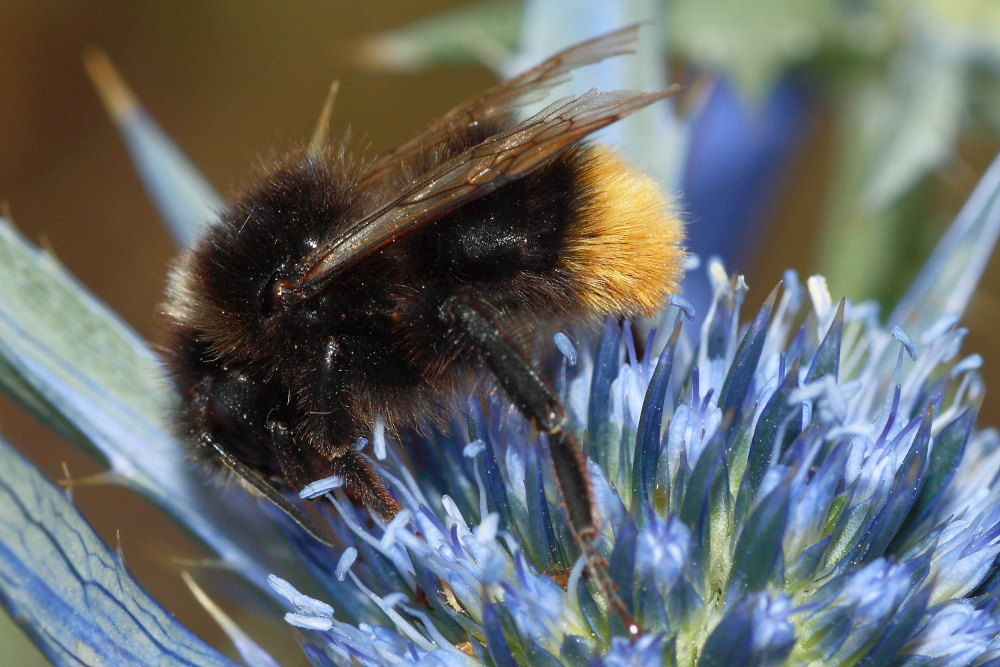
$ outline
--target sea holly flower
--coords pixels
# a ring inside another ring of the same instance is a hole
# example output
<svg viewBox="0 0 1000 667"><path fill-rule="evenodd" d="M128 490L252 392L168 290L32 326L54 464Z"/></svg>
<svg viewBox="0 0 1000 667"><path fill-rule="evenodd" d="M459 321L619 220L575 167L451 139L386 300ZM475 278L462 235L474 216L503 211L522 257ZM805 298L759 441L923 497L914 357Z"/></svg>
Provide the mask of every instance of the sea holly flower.
<svg viewBox="0 0 1000 667"><path fill-rule="evenodd" d="M616 324L608 323L597 346L558 343L566 358L561 391L575 430L590 445L592 483L603 521L597 543L620 594L645 630L641 638L630 642L587 575L564 520L544 449L547 445L497 393L469 402L461 428L405 436L406 462L391 448L381 466L404 510L386 526L349 501L335 485L329 496L337 518L329 523L344 548L330 551L286 524L287 544L316 583L316 596L299 591L277 572L263 583L288 605L285 621L300 629L304 651L317 664L420 662L430 664L699 664L870 663L930 659L962 664L999 655L996 564L1000 546L1000 449L996 433L973 428L983 388L976 372L981 359L960 353L964 333L951 313L930 321L923 309L942 303L928 293L919 307L896 315L913 332L884 326L871 304L834 303L823 281L789 274L747 324L739 317L747 286L714 262L708 264L716 295L694 345L683 338L686 303L679 299L664 319L667 326L640 351ZM7 584L4 598L17 613L38 612L42 589L29 585L15 596ZM996 226L997 165L973 200L990 202L976 219ZM48 377L28 369L21 374L43 412L59 407L46 401ZM14 546L29 532L7 510L3 542ZM8 479L12 507L47 488L42 481L22 492ZM4 251L43 260L8 230ZM69 628L94 642L94 628ZM7 300L6 320L20 316ZM21 569L39 567L21 555ZM2 562L15 562L9 545ZM58 544L59 530L44 528ZM134 637L115 637L128 648Z"/></svg>
<svg viewBox="0 0 1000 667"><path fill-rule="evenodd" d="M404 432L400 448L386 447L376 425L370 451L404 509L386 525L349 501L334 479L310 488L326 495L338 548L317 543L270 506L239 495L213 495L170 438L164 408L169 400L148 349L56 264L5 225L0 228L0 261L10 274L0 286L0 381L10 394L69 438L104 453L115 477L149 496L217 553L223 564L281 605L308 658L316 664L790 664L982 663L999 657L1000 447L996 432L974 426L984 389L977 372L981 359L963 353L960 316L1000 229L1000 163L994 165L898 308L884 320L875 306L835 300L824 280L788 274L755 313L743 313L749 286L715 261L705 262L713 297L702 304L675 298L659 327L638 347L629 325L607 322L597 342L558 336L554 377L577 437L586 444L593 492L602 522L595 543L617 592L644 630L632 639L587 573L564 517L546 450L547 445L500 393L471 396L451 429ZM97 541L65 497L4 444L0 472L0 598L55 661L227 662L180 627L134 584L118 559ZM148 175L166 192L196 199L188 207L163 208L182 231L209 194L131 100L126 99L117 112L140 154L157 154ZM245 662L272 663L251 639L225 623ZM693 308L705 315L697 331L687 323Z"/></svg>
<svg viewBox="0 0 1000 667"><path fill-rule="evenodd" d="M466 438L439 433L407 442L412 462L388 461L387 474L406 508L395 521L381 528L336 492L332 499L340 518L333 526L348 547L338 561L292 532L291 545L353 621L339 620L336 609L272 577L270 586L291 605L286 621L311 633L304 646L311 657L385 664L403 658L452 664L472 657L531 664L547 660L719 662L723 660L851 662L876 656L952 655L940 645L950 629L962 636L961 654L989 655L996 622L992 601L1000 519L996 494L997 449L994 433L972 433L973 415L982 390L975 376L978 359L957 355L963 332L947 314L914 340L901 329L885 330L869 305L833 307L821 280L803 287L792 273L745 329L736 324L747 286L711 264L716 295L694 349L672 334L655 360L656 337L640 355L616 326L608 324L596 351L582 350L563 391L577 430L589 433L593 484L605 525L600 539L613 579L648 633L633 644L616 635L602 602L586 584L545 462L525 423L498 395L469 406ZM974 483L948 484L953 474ZM565 572L565 588L555 582Z"/></svg>

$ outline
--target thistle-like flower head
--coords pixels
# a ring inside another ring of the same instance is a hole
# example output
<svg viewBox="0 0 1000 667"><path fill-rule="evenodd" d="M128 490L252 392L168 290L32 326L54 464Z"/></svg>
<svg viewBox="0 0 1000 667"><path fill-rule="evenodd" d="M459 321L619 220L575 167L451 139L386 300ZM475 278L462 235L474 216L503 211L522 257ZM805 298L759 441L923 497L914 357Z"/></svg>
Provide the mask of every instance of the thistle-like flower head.
<svg viewBox="0 0 1000 667"><path fill-rule="evenodd" d="M997 435L972 429L982 390L977 374L978 358L959 354L964 331L947 315L913 339L902 328L886 329L872 304L833 304L821 278L803 284L791 272L746 326L739 323L745 284L711 264L716 297L694 345L682 337L684 303L667 316L669 337L651 333L641 356L616 324L608 323L595 350L584 348L562 385L574 428L589 444L591 480L604 523L597 541L615 585L647 634L631 643L583 572L544 453L546 445L498 395L469 404L468 421L452 435L413 436L406 444L407 464L391 456L385 470L405 509L389 526L374 525L343 497L334 493L340 539L349 547L337 563L315 561L334 608L305 597L283 582L271 582L296 610L285 619L309 632L312 649L373 664L481 659L500 664L720 664L849 663L903 656L953 659L954 646L943 648L934 623L949 623L971 643L996 629L991 577L1000 545ZM982 640L980 656L997 648ZM963 480L968 475L985 477L972 486ZM344 592L361 592L362 605Z"/></svg>

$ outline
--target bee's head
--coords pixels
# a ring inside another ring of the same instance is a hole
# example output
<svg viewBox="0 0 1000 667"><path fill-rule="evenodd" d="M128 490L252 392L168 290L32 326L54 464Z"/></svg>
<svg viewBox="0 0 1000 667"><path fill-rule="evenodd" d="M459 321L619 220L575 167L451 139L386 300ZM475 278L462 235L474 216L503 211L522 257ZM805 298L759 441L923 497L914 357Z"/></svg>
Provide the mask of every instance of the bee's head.
<svg viewBox="0 0 1000 667"><path fill-rule="evenodd" d="M296 319L311 320L309 299L301 299L289 277L297 261L331 234L338 232L355 214L351 187L355 171L341 162L300 154L269 170L258 185L233 201L221 214L218 222L176 261L170 272L164 313L173 325L194 330L213 355L219 359L250 362L279 359L287 346L289 326L296 327Z"/></svg>

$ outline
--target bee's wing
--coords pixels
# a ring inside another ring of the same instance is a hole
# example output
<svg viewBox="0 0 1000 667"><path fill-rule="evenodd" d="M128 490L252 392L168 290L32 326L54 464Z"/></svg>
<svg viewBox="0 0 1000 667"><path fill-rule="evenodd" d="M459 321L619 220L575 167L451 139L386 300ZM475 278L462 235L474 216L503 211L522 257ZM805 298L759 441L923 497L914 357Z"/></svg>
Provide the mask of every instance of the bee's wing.
<svg viewBox="0 0 1000 667"><path fill-rule="evenodd" d="M393 202L320 245L297 264L293 275L299 284L312 283L335 274L404 233L470 200L481 197L530 172L583 137L647 105L677 92L680 88L676 86L658 92L648 93L632 91L589 92L579 97L558 100L530 118L492 136L424 174L410 187L400 192Z"/></svg>
<svg viewBox="0 0 1000 667"><path fill-rule="evenodd" d="M453 131L503 114L519 106L541 101L553 87L568 80L571 70L602 61L608 58L633 52L639 26L633 25L576 44L558 53L547 60L511 79L498 83L480 95L452 109L411 140L376 158L362 179L362 184L366 185L378 179L413 155L439 143Z"/></svg>

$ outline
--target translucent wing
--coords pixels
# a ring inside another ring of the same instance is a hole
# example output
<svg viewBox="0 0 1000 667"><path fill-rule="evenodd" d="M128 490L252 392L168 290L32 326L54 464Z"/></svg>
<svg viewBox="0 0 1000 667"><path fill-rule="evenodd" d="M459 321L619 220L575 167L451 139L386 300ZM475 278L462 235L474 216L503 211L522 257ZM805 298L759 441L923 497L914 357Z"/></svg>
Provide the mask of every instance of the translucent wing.
<svg viewBox="0 0 1000 667"><path fill-rule="evenodd" d="M647 105L677 92L677 86L657 92L649 93L631 91L589 92L579 97L557 100L537 114L505 130L466 150L423 175L391 203L355 224L346 231L320 245L297 265L291 277L302 288L335 274L409 230L470 200L481 197L530 172L583 137Z"/></svg>
<svg viewBox="0 0 1000 667"><path fill-rule="evenodd" d="M439 143L454 129L471 125L505 113L519 106L542 100L553 87L567 81L571 70L599 62L611 57L632 53L639 26L633 25L574 45L558 53L542 63L511 79L498 83L480 95L452 109L411 140L378 157L369 168L362 181L363 186L377 180L409 158L427 148Z"/></svg>

